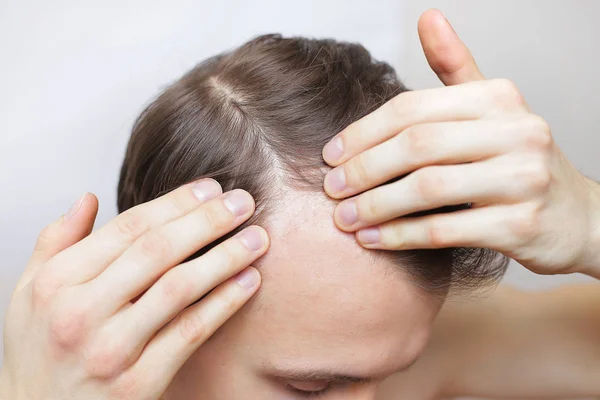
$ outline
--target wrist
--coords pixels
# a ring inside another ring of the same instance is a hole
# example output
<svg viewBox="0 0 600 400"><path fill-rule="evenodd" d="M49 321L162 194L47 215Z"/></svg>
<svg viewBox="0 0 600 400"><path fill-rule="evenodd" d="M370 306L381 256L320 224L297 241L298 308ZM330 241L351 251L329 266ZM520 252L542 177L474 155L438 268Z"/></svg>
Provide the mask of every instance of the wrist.
<svg viewBox="0 0 600 400"><path fill-rule="evenodd" d="M584 259L583 268L581 272L587 275L600 279L600 184L591 180L592 179L585 178L590 188L590 236L588 250Z"/></svg>

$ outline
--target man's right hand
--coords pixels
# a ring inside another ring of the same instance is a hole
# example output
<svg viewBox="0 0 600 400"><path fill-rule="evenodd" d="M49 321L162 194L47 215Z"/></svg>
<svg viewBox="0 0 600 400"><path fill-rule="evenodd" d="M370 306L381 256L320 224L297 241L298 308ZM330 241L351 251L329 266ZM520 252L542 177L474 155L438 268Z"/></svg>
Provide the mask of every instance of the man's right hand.
<svg viewBox="0 0 600 400"><path fill-rule="evenodd" d="M88 193L67 214L44 229L39 237L29 263L14 292L7 313L4 332L5 356L0 378L0 396L1 400L128 399L159 399L180 367L209 336L241 307L259 289L260 277L258 271L248 265L266 252L269 240L265 230L253 225L192 261L182 263L187 257L239 226L253 214L255 207L253 199L247 192L237 189L223 194L220 185L210 178L178 188L159 198L126 211L91 234L98 207L96 196Z"/></svg>

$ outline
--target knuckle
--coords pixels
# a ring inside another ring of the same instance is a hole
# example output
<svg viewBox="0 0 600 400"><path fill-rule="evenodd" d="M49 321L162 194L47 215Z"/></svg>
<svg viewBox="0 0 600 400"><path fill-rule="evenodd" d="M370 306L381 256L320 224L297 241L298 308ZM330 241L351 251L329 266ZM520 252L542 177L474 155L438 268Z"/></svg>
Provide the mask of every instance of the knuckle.
<svg viewBox="0 0 600 400"><path fill-rule="evenodd" d="M381 242L386 248L394 250L398 250L402 249L405 245L405 232L403 232L402 224L394 224L386 226L380 226Z"/></svg>
<svg viewBox="0 0 600 400"><path fill-rule="evenodd" d="M49 341L52 347L62 351L69 351L79 346L86 337L88 321L87 312L82 308L71 307L66 310L61 310L54 313L49 320Z"/></svg>
<svg viewBox="0 0 600 400"><path fill-rule="evenodd" d="M517 92L518 92L518 88L516 86L514 82L509 79L503 78L499 78L491 80L491 82L498 93L503 94L513 94Z"/></svg>
<svg viewBox="0 0 600 400"><path fill-rule="evenodd" d="M231 222L233 220L233 216L226 218L224 218L220 210L215 207L203 207L199 215L199 225L205 229L209 231L220 231L225 228L227 222Z"/></svg>
<svg viewBox="0 0 600 400"><path fill-rule="evenodd" d="M536 192L546 191L549 187L552 179L550 170L542 158L525 164L520 168L519 177L521 181L528 188Z"/></svg>
<svg viewBox="0 0 600 400"><path fill-rule="evenodd" d="M352 187L359 185L359 186L365 182L370 182L371 178L368 169L367 163L365 159L364 152L354 157L351 162L341 167L346 169L348 180L347 184Z"/></svg>
<svg viewBox="0 0 600 400"><path fill-rule="evenodd" d="M368 223L376 219L380 212L383 208L381 205L381 196L379 190L374 190L376 191L367 192L357 197L356 201L356 205L358 217L358 220L364 223Z"/></svg>
<svg viewBox="0 0 600 400"><path fill-rule="evenodd" d="M437 146L436 139L436 134L430 126L424 124L419 126L415 126L410 128L401 135L406 135L406 139L408 151L408 155L412 159L419 163L431 158Z"/></svg>
<svg viewBox="0 0 600 400"><path fill-rule="evenodd" d="M189 207L185 204L185 199L181 198L184 196L179 196L174 194L165 202L165 206L166 214L178 217L186 215L189 211Z"/></svg>
<svg viewBox="0 0 600 400"><path fill-rule="evenodd" d="M492 86L494 95L498 99L500 103L512 106L516 104L516 105L521 106L525 105L525 101L523 97L518 88L514 82L508 79L494 79L489 82Z"/></svg>
<svg viewBox="0 0 600 400"><path fill-rule="evenodd" d="M231 270L233 266L240 264L241 260L249 256L250 252L247 248L240 243L242 242L235 243L231 240L229 240L224 243L224 246L218 247L218 263L221 270Z"/></svg>
<svg viewBox="0 0 600 400"><path fill-rule="evenodd" d="M220 304L220 308L224 314L229 315L231 315L235 313L235 312L239 307L240 302L238 298L236 298L233 296L227 296L222 299Z"/></svg>
<svg viewBox="0 0 600 400"><path fill-rule="evenodd" d="M527 241L536 237L539 231L540 225L540 220L541 204L537 203L533 203L526 206L523 206L511 214L507 221L509 229L513 235L521 241Z"/></svg>
<svg viewBox="0 0 600 400"><path fill-rule="evenodd" d="M148 224L141 215L133 211L127 211L115 217L115 225L118 233L124 237L129 241L133 241L146 232L149 228Z"/></svg>
<svg viewBox="0 0 600 400"><path fill-rule="evenodd" d="M147 399L143 397L143 393L147 391L148 384L136 373L132 371L128 371L120 375L115 385L111 386L111 398L125 400L132 400Z"/></svg>
<svg viewBox="0 0 600 400"><path fill-rule="evenodd" d="M128 359L129 349L124 340L118 335L112 335L111 339L105 340L96 340L86 349L84 366L86 371L92 376L97 377L110 379L120 375L129 365Z"/></svg>
<svg viewBox="0 0 600 400"><path fill-rule="evenodd" d="M137 245L141 254L151 259L167 259L172 252L172 244L168 237L159 229L154 229L149 231L140 237Z"/></svg>
<svg viewBox="0 0 600 400"><path fill-rule="evenodd" d="M505 96L509 97L514 95L519 92L518 88L514 82L508 79L502 78L494 79L490 81L493 86L495 92L500 96Z"/></svg>
<svg viewBox="0 0 600 400"><path fill-rule="evenodd" d="M411 92L404 92L397 95L390 100L389 104L394 114L398 115L402 115L406 114L410 98L409 100Z"/></svg>
<svg viewBox="0 0 600 400"><path fill-rule="evenodd" d="M553 140L550 127L546 120L540 116L534 115L528 117L528 129L526 130L525 141L528 146L536 149L547 150L551 148L553 144Z"/></svg>
<svg viewBox="0 0 600 400"><path fill-rule="evenodd" d="M439 168L433 167L428 167L420 170L415 173L415 188L418 199L428 202L443 198L447 192L448 188L448 182L444 175L441 173Z"/></svg>
<svg viewBox="0 0 600 400"><path fill-rule="evenodd" d="M428 224L427 229L427 239L429 243L432 247L438 248L447 247L451 245L451 240L452 232L447 226L432 219Z"/></svg>
<svg viewBox="0 0 600 400"><path fill-rule="evenodd" d="M205 323L198 312L187 312L179 315L177 324L179 333L185 342L189 344L194 344L204 341L208 331L206 323Z"/></svg>
<svg viewBox="0 0 600 400"><path fill-rule="evenodd" d="M34 247L34 251L41 251L50 245L58 239L58 235L53 225L49 225L42 229L42 230L39 234Z"/></svg>
<svg viewBox="0 0 600 400"><path fill-rule="evenodd" d="M175 307L182 307L186 305L191 297L193 288L193 286L189 280L184 279L176 274L172 270L163 275L158 284L161 292L161 295L166 303Z"/></svg>

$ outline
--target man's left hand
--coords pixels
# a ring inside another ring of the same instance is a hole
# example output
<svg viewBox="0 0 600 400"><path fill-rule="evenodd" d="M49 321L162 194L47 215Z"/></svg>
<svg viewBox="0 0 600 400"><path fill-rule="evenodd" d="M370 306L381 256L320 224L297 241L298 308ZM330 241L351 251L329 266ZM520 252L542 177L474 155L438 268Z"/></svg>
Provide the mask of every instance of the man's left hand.
<svg viewBox="0 0 600 400"><path fill-rule="evenodd" d="M357 241L366 248L396 250L453 247L482 247L495 249L516 260L534 272L544 274L578 272L591 273L585 269L600 269L600 189L576 170L556 145L547 122L531 111L520 92L512 82L504 79L484 80L471 54L439 11L433 10L424 14L419 21L419 34L429 64L447 87L401 93L375 111L347 127L326 145L323 152L324 160L335 168L326 175L324 187L330 197L344 200L337 206L334 216L337 227L348 232L356 232ZM417 217L404 217L415 212L471 202L470 209ZM383 183L404 176L393 183Z"/></svg>

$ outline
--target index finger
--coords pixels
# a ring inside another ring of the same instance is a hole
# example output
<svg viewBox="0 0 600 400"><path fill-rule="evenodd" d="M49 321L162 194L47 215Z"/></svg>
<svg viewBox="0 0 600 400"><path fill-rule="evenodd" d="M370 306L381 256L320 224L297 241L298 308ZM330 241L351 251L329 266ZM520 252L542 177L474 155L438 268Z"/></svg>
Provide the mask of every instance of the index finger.
<svg viewBox="0 0 600 400"><path fill-rule="evenodd" d="M335 136L323 149L323 158L330 166L338 166L358 154L393 137L410 126L423 123L468 120L472 120L503 111L522 111L525 103L514 83L504 79L475 81L455 86L404 92L393 98L371 113L351 124Z"/></svg>
<svg viewBox="0 0 600 400"><path fill-rule="evenodd" d="M74 245L70 247L53 257L50 262L57 266L53 269L58 273L61 283L71 285L84 283L92 279L102 272L130 246L138 238L151 229L165 224L189 213L205 202L222 194L222 187L213 179L201 179L194 182L183 185L158 198L131 208L114 218L101 228Z"/></svg>

